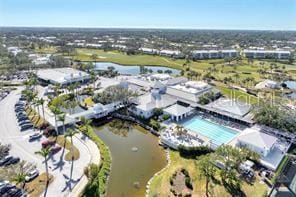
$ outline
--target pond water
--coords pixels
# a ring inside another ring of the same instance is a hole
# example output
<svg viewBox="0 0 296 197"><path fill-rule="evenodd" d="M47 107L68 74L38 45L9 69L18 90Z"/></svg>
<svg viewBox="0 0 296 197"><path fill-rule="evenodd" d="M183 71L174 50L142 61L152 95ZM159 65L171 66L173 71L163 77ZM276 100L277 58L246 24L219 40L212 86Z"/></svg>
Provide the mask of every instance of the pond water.
<svg viewBox="0 0 296 197"><path fill-rule="evenodd" d="M149 179L158 171L165 167L166 163L166 155L164 150L158 144L158 138L153 135L142 128L138 127L132 127L128 132L123 135L115 131L105 124L104 126L95 128L96 133L106 144L110 150L112 158L112 165L107 191L107 197L134 197L145 196L146 185Z"/></svg>
<svg viewBox="0 0 296 197"><path fill-rule="evenodd" d="M116 71L117 71L121 74L135 75L140 73L140 66L129 66L123 65L107 62L97 62L99 63L95 63L97 71L98 70L107 70L109 66L110 67L114 67ZM180 70L170 68L166 67L158 66L145 66L145 68L150 69L154 72L152 73L157 73L158 70L162 70L163 72L166 70L171 70L172 72L172 74L180 74Z"/></svg>
<svg viewBox="0 0 296 197"><path fill-rule="evenodd" d="M285 84L287 84L287 87L291 89L296 90L296 81L285 81Z"/></svg>
<svg viewBox="0 0 296 197"><path fill-rule="evenodd" d="M292 99L296 99L296 81L286 81L285 84L287 84L287 87L292 90L293 90L293 92L287 95L286 94L287 98Z"/></svg>

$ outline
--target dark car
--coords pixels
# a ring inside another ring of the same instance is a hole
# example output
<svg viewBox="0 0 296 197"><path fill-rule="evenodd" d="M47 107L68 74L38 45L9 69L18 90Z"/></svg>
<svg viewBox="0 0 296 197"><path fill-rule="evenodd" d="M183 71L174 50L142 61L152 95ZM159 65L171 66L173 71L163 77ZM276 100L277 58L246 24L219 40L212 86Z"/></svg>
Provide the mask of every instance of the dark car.
<svg viewBox="0 0 296 197"><path fill-rule="evenodd" d="M40 133L35 133L29 136L29 141L32 141L38 139L42 137L42 134Z"/></svg>
<svg viewBox="0 0 296 197"><path fill-rule="evenodd" d="M2 196L5 197L11 197L17 195L17 194L22 192L22 190L18 188L15 187L11 189Z"/></svg>
<svg viewBox="0 0 296 197"><path fill-rule="evenodd" d="M25 111L25 108L21 107L17 108L15 110L16 113L19 112Z"/></svg>
<svg viewBox="0 0 296 197"><path fill-rule="evenodd" d="M23 124L25 125L21 125L21 129L19 130L24 131L28 129L33 128L33 124Z"/></svg>
<svg viewBox="0 0 296 197"><path fill-rule="evenodd" d="M19 123L25 121L29 121L28 117L24 116L20 117L19 116L18 121Z"/></svg>
<svg viewBox="0 0 296 197"><path fill-rule="evenodd" d="M21 112L17 112L16 114L17 118L19 116L23 116L27 114L23 111L19 111Z"/></svg>
<svg viewBox="0 0 296 197"><path fill-rule="evenodd" d="M10 190L16 187L16 186L9 184L8 183L5 187L1 188L0 193L1 196Z"/></svg>
<svg viewBox="0 0 296 197"><path fill-rule="evenodd" d="M6 166L18 163L20 160L20 158L18 157L13 157L13 158L9 160L9 161L4 164Z"/></svg>
<svg viewBox="0 0 296 197"><path fill-rule="evenodd" d="M21 114L17 115L17 118L27 117L28 116L24 113L19 113Z"/></svg>
<svg viewBox="0 0 296 197"><path fill-rule="evenodd" d="M18 107L24 107L25 105L25 103L21 102L19 102L15 104L15 108Z"/></svg>
<svg viewBox="0 0 296 197"><path fill-rule="evenodd" d="M2 166L14 157L10 156L7 156L5 157L4 158L0 160L0 166Z"/></svg>

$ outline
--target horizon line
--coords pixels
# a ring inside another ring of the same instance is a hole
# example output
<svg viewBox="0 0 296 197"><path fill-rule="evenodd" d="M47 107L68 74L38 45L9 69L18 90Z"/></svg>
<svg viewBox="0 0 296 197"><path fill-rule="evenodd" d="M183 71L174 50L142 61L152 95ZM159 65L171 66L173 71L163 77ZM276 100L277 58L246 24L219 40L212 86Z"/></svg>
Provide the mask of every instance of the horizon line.
<svg viewBox="0 0 296 197"><path fill-rule="evenodd" d="M195 27L152 27L136 26L138 27L130 26L25 26L13 25L9 26L5 25L0 25L0 28L55 28L74 29L134 29L161 30L216 30L243 31L290 31L294 32L296 29L258 29L254 28L254 29L249 28L245 29L227 28L207 28L203 27L199 28Z"/></svg>

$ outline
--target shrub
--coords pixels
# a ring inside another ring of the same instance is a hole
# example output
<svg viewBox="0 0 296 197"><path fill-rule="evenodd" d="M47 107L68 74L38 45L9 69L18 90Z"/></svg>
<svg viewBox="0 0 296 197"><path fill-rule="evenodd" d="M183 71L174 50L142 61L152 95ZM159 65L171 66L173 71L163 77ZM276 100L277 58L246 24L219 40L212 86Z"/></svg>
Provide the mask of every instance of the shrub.
<svg viewBox="0 0 296 197"><path fill-rule="evenodd" d="M178 150L179 150L180 155L183 157L196 158L198 156L207 154L213 152L213 150L206 146L192 147L188 148L183 146L179 146Z"/></svg>
<svg viewBox="0 0 296 197"><path fill-rule="evenodd" d="M101 156L101 161L100 166L94 164L90 166L89 181L83 193L83 196L103 196L105 195L107 182L111 168L111 155L109 149L101 139L96 135L91 127L89 127L85 133L97 146L99 148Z"/></svg>
<svg viewBox="0 0 296 197"><path fill-rule="evenodd" d="M186 177L185 180L185 184L189 189L193 189L191 181L191 178L190 177Z"/></svg>

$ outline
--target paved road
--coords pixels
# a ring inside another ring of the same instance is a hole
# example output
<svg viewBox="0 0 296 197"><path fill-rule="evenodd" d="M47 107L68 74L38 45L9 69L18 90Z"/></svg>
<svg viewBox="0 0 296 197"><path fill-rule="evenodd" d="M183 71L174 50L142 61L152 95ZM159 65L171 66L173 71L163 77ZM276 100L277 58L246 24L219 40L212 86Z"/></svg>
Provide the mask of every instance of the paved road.
<svg viewBox="0 0 296 197"><path fill-rule="evenodd" d="M93 144L90 140L82 138L81 133L73 139L75 146L80 150L80 158L72 163L62 159L67 152L62 150L49 159L48 163L50 168L49 172L54 176L54 181L49 185L46 196L77 196L72 194L70 188L77 184L81 187L85 184L85 180L78 183L83 176L84 167L90 162L96 161L100 158L98 150L93 151ZM32 131L28 131L20 132L16 119L14 109L14 105L20 96L21 89L12 92L4 99L0 103L0 141L5 144L11 144L11 155L18 156L22 159L32 163L36 165L40 172L44 172L45 168L43 162L43 158L34 153L42 148L40 142L44 137L40 141L28 142L28 136L34 132Z"/></svg>

